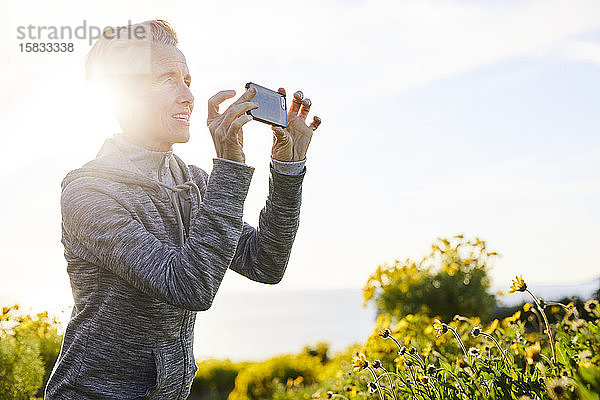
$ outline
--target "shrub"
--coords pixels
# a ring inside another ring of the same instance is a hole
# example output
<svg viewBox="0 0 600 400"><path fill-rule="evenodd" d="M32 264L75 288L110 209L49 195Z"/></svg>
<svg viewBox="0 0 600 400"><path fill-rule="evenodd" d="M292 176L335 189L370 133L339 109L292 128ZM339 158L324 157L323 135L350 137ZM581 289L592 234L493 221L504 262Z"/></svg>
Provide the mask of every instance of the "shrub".
<svg viewBox="0 0 600 400"><path fill-rule="evenodd" d="M364 302L374 301L379 312L401 317L407 314L425 313L431 315L437 315L446 320L452 319L455 314L477 316L486 320L496 304L494 295L488 293L490 282L488 275L490 257L496 256L497 252L489 252L486 247L486 242L479 239L467 240L461 234L449 239L440 238L432 246L432 252L419 262L408 259L403 262L396 260L392 266L385 264L379 267L369 278L363 290Z"/></svg>
<svg viewBox="0 0 600 400"><path fill-rule="evenodd" d="M198 370L194 379L190 393L191 398L199 400L225 400L233 389L236 377L241 369L250 364L249 362L234 363L229 360L208 359L198 363Z"/></svg>
<svg viewBox="0 0 600 400"><path fill-rule="evenodd" d="M60 350L61 337L57 333L58 324L55 319L50 320L46 312L37 314L35 318L28 315L16 315L14 311L18 310L18 305L10 307L3 307L0 317L0 399L28 399L34 395L41 396L42 389L50 374Z"/></svg>
<svg viewBox="0 0 600 400"><path fill-rule="evenodd" d="M252 364L240 371L235 381L235 388L231 393L229 397L230 400L262 399L273 398L275 393L282 387L299 387L314 385L317 381L318 375L322 368L321 358L307 355L302 353L298 355L284 355L272 358L263 362Z"/></svg>
<svg viewBox="0 0 600 400"><path fill-rule="evenodd" d="M542 302L530 293L534 303L527 303L511 316L482 325L480 319L457 316L451 321L437 320L423 314L407 315L399 319L388 314L379 315L373 333L364 345L355 350L351 365L345 369L345 387L356 386L357 392L347 393L338 384L320 388L313 398L327 398L436 399L574 399L597 400L600 387L600 303L593 299L586 301L580 309L573 303ZM510 291L526 291L526 283L518 277ZM555 323L549 323L548 314L552 314ZM537 328L527 329L528 324Z"/></svg>

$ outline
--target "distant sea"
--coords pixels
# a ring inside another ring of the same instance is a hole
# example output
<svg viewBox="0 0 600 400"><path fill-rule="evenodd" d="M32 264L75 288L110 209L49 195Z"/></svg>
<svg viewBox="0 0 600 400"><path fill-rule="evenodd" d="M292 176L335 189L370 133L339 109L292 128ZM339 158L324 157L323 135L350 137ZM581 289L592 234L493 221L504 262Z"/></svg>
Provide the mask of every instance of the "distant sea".
<svg viewBox="0 0 600 400"><path fill-rule="evenodd" d="M314 345L322 341L329 343L331 352L343 350L352 344L362 345L375 327L376 311L372 303L363 309L361 289L310 289L302 290L271 287L253 291L218 291L210 309L197 314L194 339L194 352L197 362L210 357L235 361L260 361L280 354L299 353L305 345ZM589 299L600 286L600 278L585 283L576 285L529 285L532 292L547 300L558 300L565 297L578 296L583 299ZM73 306L63 310L54 310L42 304L22 304L21 312L38 312L44 309L57 316L65 328ZM500 306L514 306L532 300L522 292L497 297ZM493 288L492 292L502 291L506 293L509 285ZM0 296L1 305L13 304L5 299Z"/></svg>
<svg viewBox="0 0 600 400"><path fill-rule="evenodd" d="M280 354L299 352L306 345L313 345L320 341L328 342L332 351L344 350L350 344L363 344L372 331L376 317L376 311L372 303L363 309L361 289L352 289L268 291L242 293L238 292L218 292L212 307L208 311L198 313L195 331L194 351L197 361L210 357L227 358L233 361L258 361ZM589 299L600 286L600 278L586 283L575 285L529 285L534 294L547 300L558 300L564 297L577 296L583 299ZM532 300L521 292L510 295L505 294L497 297L500 306L513 306ZM492 288L494 293L500 290L507 294L509 287Z"/></svg>
<svg viewBox="0 0 600 400"><path fill-rule="evenodd" d="M197 361L211 357L241 361L259 361L281 354L297 353L306 345L313 345L322 341L328 342L332 352L345 349L350 344L364 342L372 331L376 317L376 310L372 304L362 308L362 295L360 289L332 289L330 290L279 290L255 292L219 292L209 310L197 313L194 341L194 351Z"/></svg>

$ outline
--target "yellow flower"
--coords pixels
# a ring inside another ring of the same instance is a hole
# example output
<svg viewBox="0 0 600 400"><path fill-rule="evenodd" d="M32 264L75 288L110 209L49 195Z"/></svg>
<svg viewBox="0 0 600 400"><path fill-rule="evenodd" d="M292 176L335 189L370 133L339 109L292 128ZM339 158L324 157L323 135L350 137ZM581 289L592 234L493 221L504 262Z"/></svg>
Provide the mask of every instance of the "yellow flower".
<svg viewBox="0 0 600 400"><path fill-rule="evenodd" d="M527 312L531 309L532 305L531 303L525 303L523 307L523 311L526 312Z"/></svg>
<svg viewBox="0 0 600 400"><path fill-rule="evenodd" d="M532 345L525 348L525 353L528 365L529 364L533 364L541 360L540 351L541 353L541 347L539 342L536 342L536 343Z"/></svg>
<svg viewBox="0 0 600 400"><path fill-rule="evenodd" d="M588 368L592 367L592 362L591 364L592 356L592 352L588 349L585 350L577 354L577 358L579 359L578 364L579 366L584 368Z"/></svg>
<svg viewBox="0 0 600 400"><path fill-rule="evenodd" d="M391 316L389 314L385 314L381 313L383 314L379 314L376 320L375 325L375 331L377 332L385 329L390 327L391 320Z"/></svg>
<svg viewBox="0 0 600 400"><path fill-rule="evenodd" d="M401 331L404 330L410 326L409 322L405 319L403 318L394 326L393 331L396 333Z"/></svg>
<svg viewBox="0 0 600 400"><path fill-rule="evenodd" d="M404 363L405 357L400 355L394 359L394 362L397 370L399 370L404 371L406 368Z"/></svg>
<svg viewBox="0 0 600 400"><path fill-rule="evenodd" d="M367 360L366 361L366 356L361 352L358 353L354 355L353 354L352 363L353 370L356 374L357 373L368 367L369 364Z"/></svg>
<svg viewBox="0 0 600 400"><path fill-rule="evenodd" d="M519 310L516 312L511 316L504 319L505 322L515 322L520 319L521 313L521 311Z"/></svg>
<svg viewBox="0 0 600 400"><path fill-rule="evenodd" d="M447 325L442 323L442 322L437 319L435 319L434 322L433 327L436 332L436 337L439 337L448 332L448 329Z"/></svg>
<svg viewBox="0 0 600 400"><path fill-rule="evenodd" d="M527 288L527 286L524 280L523 280L522 276L516 276L514 280L512 281L512 285L510 289L509 294L512 294L518 291L520 292L524 292Z"/></svg>
<svg viewBox="0 0 600 400"><path fill-rule="evenodd" d="M598 301L594 299L589 299L591 300L586 301L584 305L585 310L589 313L592 314L593 314L598 311L599 307L599 303Z"/></svg>
<svg viewBox="0 0 600 400"><path fill-rule="evenodd" d="M428 357L430 354L432 350L432 347L430 343L429 343L422 349L422 353L423 357Z"/></svg>
<svg viewBox="0 0 600 400"><path fill-rule="evenodd" d="M519 348L517 343L515 342L511 344L510 349L513 350L514 354L517 355L519 354Z"/></svg>
<svg viewBox="0 0 600 400"><path fill-rule="evenodd" d="M498 318L497 320L496 318L484 332L490 335L494 333L493 332L497 329L499 322Z"/></svg>
<svg viewBox="0 0 600 400"><path fill-rule="evenodd" d="M385 339L390 337L390 330L388 329L383 330L379 331L378 335L383 338Z"/></svg>

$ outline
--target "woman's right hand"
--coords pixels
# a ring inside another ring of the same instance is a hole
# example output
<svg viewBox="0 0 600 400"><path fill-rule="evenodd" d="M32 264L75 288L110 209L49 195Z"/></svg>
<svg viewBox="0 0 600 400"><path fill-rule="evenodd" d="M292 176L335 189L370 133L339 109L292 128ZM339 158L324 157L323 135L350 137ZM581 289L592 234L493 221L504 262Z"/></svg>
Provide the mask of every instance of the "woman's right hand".
<svg viewBox="0 0 600 400"><path fill-rule="evenodd" d="M243 152L243 135L242 126L253 118L246 114L247 111L258 108L258 104L251 102L257 91L254 88L250 88L231 105L227 109L223 114L219 114L219 105L224 101L235 96L236 92L233 90L220 91L209 99L208 104L208 114L207 125L212 136L218 158L225 158L234 161L245 163L245 156Z"/></svg>

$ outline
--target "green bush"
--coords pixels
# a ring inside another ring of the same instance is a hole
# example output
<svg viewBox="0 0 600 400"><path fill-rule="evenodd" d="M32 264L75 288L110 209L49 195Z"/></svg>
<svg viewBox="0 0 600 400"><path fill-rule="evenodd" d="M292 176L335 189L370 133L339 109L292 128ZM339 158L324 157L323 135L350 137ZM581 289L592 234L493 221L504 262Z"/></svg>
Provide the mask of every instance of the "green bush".
<svg viewBox="0 0 600 400"><path fill-rule="evenodd" d="M483 325L478 317L458 316L452 320L439 320L421 313L397 318L387 314L379 314L372 334L363 346L355 350L351 365L344 367L343 381L321 386L313 398L363 399L371 398L400 399L495 399L529 400L534 399L571 399L598 400L600 391L600 303L592 298L579 307L574 303L540 302L532 296L533 303L527 303L511 316ZM527 285L514 281L514 291L524 291ZM354 386L357 390L348 392L345 388Z"/></svg>
<svg viewBox="0 0 600 400"><path fill-rule="evenodd" d="M199 400L225 400L234 388L235 380L240 370L250 364L249 362L234 363L229 360L208 359L197 363L198 370L194 379L190 393L190 399Z"/></svg>
<svg viewBox="0 0 600 400"><path fill-rule="evenodd" d="M329 344L326 342L320 342L314 345L308 345L303 348L302 353L311 356L319 358L322 364L326 364L329 360L328 354L329 350Z"/></svg>
<svg viewBox="0 0 600 400"><path fill-rule="evenodd" d="M43 387L47 381L60 350L61 337L57 332L58 324L55 319L50 320L46 312L37 314L35 318L28 315L16 315L15 311L19 309L17 305L10 307L3 307L0 317L0 399L6 400L13 399L28 399L32 396L42 396Z"/></svg>
<svg viewBox="0 0 600 400"><path fill-rule="evenodd" d="M431 315L437 315L444 319L451 319L455 314L477 316L486 320L495 307L496 303L494 295L488 293L490 282L488 275L490 257L496 256L497 252L487 252L485 241L479 239L467 240L461 234L449 239L440 239L432 245L432 252L419 262L409 260L403 262L396 260L392 266L382 265L369 278L363 290L364 302L374 301L379 313L386 313L398 317L421 312Z"/></svg>
<svg viewBox="0 0 600 400"><path fill-rule="evenodd" d="M314 385L317 381L318 374L322 369L321 358L318 356L312 356L303 353L296 355L284 355L272 358L260 363L254 363L241 370L235 381L235 387L229 396L229 400L264 399L273 398L275 393L282 387L297 387Z"/></svg>

